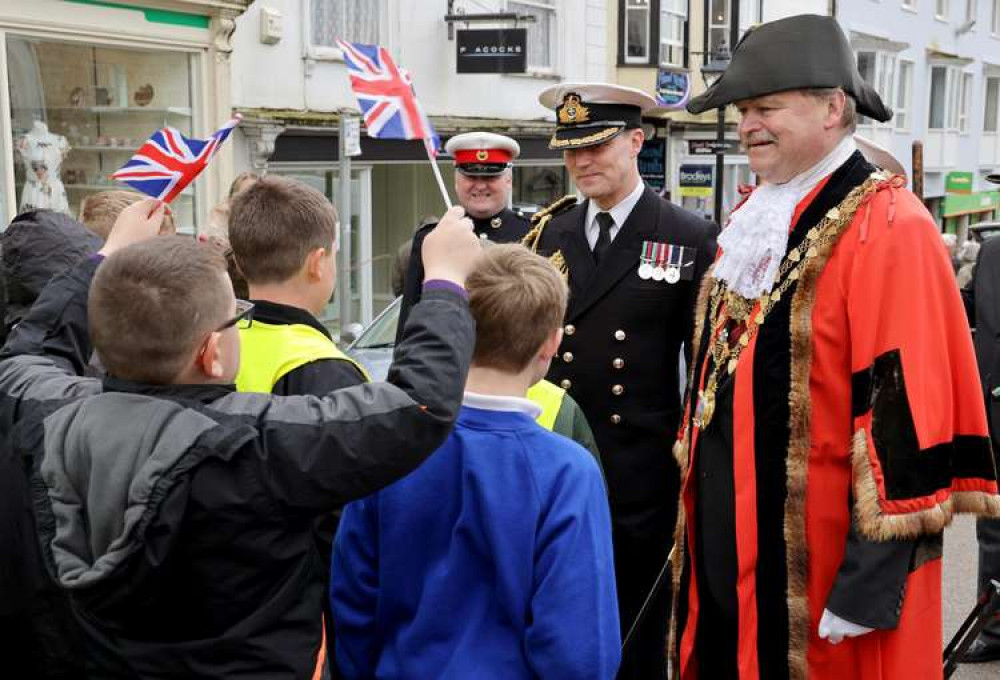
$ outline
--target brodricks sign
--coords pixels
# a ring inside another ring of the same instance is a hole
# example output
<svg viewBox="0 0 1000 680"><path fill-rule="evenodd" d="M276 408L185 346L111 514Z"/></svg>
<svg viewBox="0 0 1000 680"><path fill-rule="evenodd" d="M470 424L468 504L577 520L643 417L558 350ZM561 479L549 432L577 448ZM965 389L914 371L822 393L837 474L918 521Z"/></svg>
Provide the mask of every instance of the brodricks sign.
<svg viewBox="0 0 1000 680"><path fill-rule="evenodd" d="M457 35L457 73L522 73L526 71L526 37L527 29L492 29L458 30Z"/></svg>

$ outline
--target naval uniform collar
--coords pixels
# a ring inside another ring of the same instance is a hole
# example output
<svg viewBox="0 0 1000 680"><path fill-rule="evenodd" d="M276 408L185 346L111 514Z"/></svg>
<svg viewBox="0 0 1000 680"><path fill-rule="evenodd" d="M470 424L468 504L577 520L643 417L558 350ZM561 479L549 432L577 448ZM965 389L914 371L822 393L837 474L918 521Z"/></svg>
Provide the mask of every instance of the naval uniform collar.
<svg viewBox="0 0 1000 680"><path fill-rule="evenodd" d="M599 235L599 227L596 220L597 214L601 212L609 212L615 223L609 231L609 235L612 241L628 218L645 191L645 183L640 177L635 187L630 193L617 204L608 210L601 209L594 200L588 200L586 218L586 232L589 244L592 249Z"/></svg>

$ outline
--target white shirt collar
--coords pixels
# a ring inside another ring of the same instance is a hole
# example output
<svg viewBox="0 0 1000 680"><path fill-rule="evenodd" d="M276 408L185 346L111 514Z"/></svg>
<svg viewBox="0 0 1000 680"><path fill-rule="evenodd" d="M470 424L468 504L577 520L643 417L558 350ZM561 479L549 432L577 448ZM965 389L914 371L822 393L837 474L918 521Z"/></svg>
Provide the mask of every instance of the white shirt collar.
<svg viewBox="0 0 1000 680"><path fill-rule="evenodd" d="M645 183L640 177L635 187L630 194L608 211L614 220L614 226L608 231L612 242L622 226L641 197L645 189ZM588 204L585 227L585 231L589 245L593 249L599 235L599 227L596 221L596 215L600 212L605 212L592 200L588 200Z"/></svg>
<svg viewBox="0 0 1000 680"><path fill-rule="evenodd" d="M501 396L487 395L465 391L463 397L463 405L478 409L484 410L510 412L521 412L535 420L542 412L542 408L529 399L510 396Z"/></svg>

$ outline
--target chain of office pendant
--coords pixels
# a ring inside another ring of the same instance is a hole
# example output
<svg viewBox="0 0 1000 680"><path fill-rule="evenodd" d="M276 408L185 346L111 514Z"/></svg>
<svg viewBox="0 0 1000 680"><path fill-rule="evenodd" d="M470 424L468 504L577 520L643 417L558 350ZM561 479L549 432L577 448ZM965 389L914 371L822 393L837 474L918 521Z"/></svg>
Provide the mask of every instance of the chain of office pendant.
<svg viewBox="0 0 1000 680"><path fill-rule="evenodd" d="M851 222L860 205L876 191L878 184L887 178L881 173L873 173L865 182L851 191L841 204L829 210L820 223L808 231L802 243L788 252L779 267L776 286L756 299L749 300L728 289L724 281L715 280L708 305L711 332L709 349L712 360L712 370L698 394L698 409L695 419L696 425L703 430L714 416L716 394L723 369L729 374L735 373L741 355L773 309L800 278L806 266L829 245L835 242ZM744 330L736 343L729 343L730 322L745 325Z"/></svg>

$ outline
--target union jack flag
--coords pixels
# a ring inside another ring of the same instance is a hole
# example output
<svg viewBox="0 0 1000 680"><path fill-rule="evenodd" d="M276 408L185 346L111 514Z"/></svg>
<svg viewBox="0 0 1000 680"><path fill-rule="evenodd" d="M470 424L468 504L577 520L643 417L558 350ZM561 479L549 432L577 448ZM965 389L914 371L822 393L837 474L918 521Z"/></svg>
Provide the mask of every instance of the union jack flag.
<svg viewBox="0 0 1000 680"><path fill-rule="evenodd" d="M409 73L396 65L388 51L381 46L347 42L338 40L350 77L351 87L358 100L369 136L377 138L410 139L424 139L429 149L436 153L440 146L440 140L416 97Z"/></svg>
<svg viewBox="0 0 1000 680"><path fill-rule="evenodd" d="M122 168L112 174L110 178L118 180L143 193L168 203L183 191L198 176L241 120L241 116L237 115L206 140L188 139L173 127L165 127L154 133L151 137Z"/></svg>

